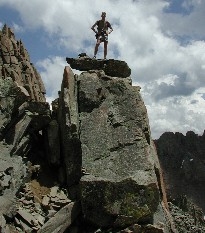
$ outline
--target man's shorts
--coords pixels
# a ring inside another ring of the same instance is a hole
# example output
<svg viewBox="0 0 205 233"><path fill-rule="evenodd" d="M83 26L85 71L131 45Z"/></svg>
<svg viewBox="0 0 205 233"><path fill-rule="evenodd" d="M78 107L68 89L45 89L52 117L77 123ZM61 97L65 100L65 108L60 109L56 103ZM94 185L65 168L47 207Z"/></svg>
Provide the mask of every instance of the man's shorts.
<svg viewBox="0 0 205 233"><path fill-rule="evenodd" d="M108 42L108 35L104 34L105 35L100 35L99 39L100 39L101 42Z"/></svg>
<svg viewBox="0 0 205 233"><path fill-rule="evenodd" d="M101 33L101 34L96 36L96 39L100 40L100 42L108 42L108 35L105 33Z"/></svg>

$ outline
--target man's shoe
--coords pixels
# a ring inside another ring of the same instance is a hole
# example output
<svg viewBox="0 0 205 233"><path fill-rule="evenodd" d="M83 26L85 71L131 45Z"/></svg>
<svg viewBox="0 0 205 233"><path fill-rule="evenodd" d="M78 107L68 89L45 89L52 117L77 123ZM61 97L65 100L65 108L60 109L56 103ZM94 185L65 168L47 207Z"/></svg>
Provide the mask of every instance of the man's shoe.
<svg viewBox="0 0 205 233"><path fill-rule="evenodd" d="M94 54L93 59L96 59L96 56Z"/></svg>

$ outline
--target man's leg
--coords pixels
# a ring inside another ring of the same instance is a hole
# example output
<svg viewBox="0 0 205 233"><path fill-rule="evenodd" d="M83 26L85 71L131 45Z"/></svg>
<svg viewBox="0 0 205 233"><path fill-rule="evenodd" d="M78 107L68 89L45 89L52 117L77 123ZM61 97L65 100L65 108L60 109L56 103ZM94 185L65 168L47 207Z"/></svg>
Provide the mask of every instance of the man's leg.
<svg viewBox="0 0 205 233"><path fill-rule="evenodd" d="M107 49L108 41L104 41L104 59L106 59L107 55Z"/></svg>
<svg viewBox="0 0 205 233"><path fill-rule="evenodd" d="M96 57L98 50L98 48L100 44L100 40L98 39L95 46L94 53L94 57Z"/></svg>

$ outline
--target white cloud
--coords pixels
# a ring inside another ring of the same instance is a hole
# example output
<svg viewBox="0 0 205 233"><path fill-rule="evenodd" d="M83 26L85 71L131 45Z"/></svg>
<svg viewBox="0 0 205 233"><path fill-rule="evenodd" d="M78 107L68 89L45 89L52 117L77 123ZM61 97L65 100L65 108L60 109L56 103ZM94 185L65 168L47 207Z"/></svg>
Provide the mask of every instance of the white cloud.
<svg viewBox="0 0 205 233"><path fill-rule="evenodd" d="M54 99L58 98L58 93L61 89L61 84L63 76L65 66L69 66L63 57L47 57L49 58L43 60L39 60L36 65L37 65L38 70L40 70L40 74L43 81L45 85L46 89L46 96L47 102L51 103ZM74 74L80 74L81 72L77 70L74 69L72 70Z"/></svg>
<svg viewBox="0 0 205 233"><path fill-rule="evenodd" d="M13 28L15 32L23 32L24 30L25 29L21 26L15 23L13 23L12 28Z"/></svg>
<svg viewBox="0 0 205 233"><path fill-rule="evenodd" d="M150 82L144 85L142 89L142 95L146 104L153 138L158 138L162 133L166 131L177 132L181 132L185 134L187 131L191 130L199 134L203 133L204 127L205 103L203 96L205 92L205 87L198 88L189 95L174 94L170 95L168 93L162 98L157 98L155 101L155 95L160 92L160 85L173 85L178 77L176 76L169 75L166 77L164 77L156 81ZM166 88L161 90L162 92L166 90Z"/></svg>
<svg viewBox="0 0 205 233"><path fill-rule="evenodd" d="M203 134L204 126L205 102L199 94L195 93L191 96L187 97L174 97L168 98L162 101L157 102L153 102L147 106L153 138L158 138L162 133L166 131L175 132L180 132L184 134L188 131L192 130L193 131L198 134Z"/></svg>
<svg viewBox="0 0 205 233"><path fill-rule="evenodd" d="M57 47L64 51L68 51L68 55L75 53L86 52L89 56L93 55L95 41L94 34L90 28L99 17L102 11L107 11L107 18L112 24L114 31L109 35L108 57L126 61L132 70L132 75L133 83L142 87L142 95L148 110L153 137L156 138L165 131L179 131L184 133L188 130L193 130L197 133L203 132L204 128L203 121L203 117L205 113L205 101L202 97L205 92L205 80L204 76L205 66L205 43L202 38L205 38L204 22L205 16L205 1L195 0L184 0L182 7L190 13L188 14L178 14L168 13L164 10L169 7L169 2L162 0L140 0L136 1L130 0L105 0L101 1L91 0L31 0L27 1L23 0L0 0L0 5L6 5L18 11L23 23L14 29L16 30L24 28L24 30L33 30L40 29L46 33L47 46L53 47L53 55ZM38 66L42 71L40 72L46 87L49 100L57 96L61 84L64 67L66 66L65 58L51 56L44 60L39 59ZM103 50L101 45L98 56L102 57Z"/></svg>
<svg viewBox="0 0 205 233"><path fill-rule="evenodd" d="M61 83L65 66L68 65L62 57L50 57L44 60L39 60L38 64L37 62L37 67L40 71L40 75L41 75L43 81L46 88L46 93L47 99L48 97L50 101L58 97L58 91L60 91L61 87Z"/></svg>

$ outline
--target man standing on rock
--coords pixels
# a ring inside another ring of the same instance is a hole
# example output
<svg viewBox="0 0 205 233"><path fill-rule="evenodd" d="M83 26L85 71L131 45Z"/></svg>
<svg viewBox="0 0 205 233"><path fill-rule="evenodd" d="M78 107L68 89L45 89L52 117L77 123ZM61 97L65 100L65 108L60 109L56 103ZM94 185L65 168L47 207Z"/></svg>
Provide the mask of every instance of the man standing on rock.
<svg viewBox="0 0 205 233"><path fill-rule="evenodd" d="M105 20L106 16L106 12L102 12L101 16L101 20L96 21L95 23L91 28L96 34L96 38L97 40L94 51L94 57L92 58L96 58L97 52L98 52L98 48L101 42L104 42L104 59L106 59L107 53L108 38L108 34L110 34L113 30L111 24L107 21ZM95 28L97 25L97 31ZM110 29L108 32L108 28Z"/></svg>

